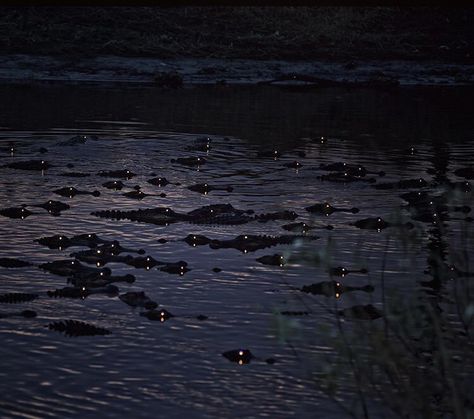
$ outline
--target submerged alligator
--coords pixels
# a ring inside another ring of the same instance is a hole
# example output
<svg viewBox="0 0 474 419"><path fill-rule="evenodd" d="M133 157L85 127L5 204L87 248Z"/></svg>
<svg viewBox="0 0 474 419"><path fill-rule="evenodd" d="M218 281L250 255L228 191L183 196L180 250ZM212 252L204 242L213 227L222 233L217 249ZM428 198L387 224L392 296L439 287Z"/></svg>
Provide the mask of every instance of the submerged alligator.
<svg viewBox="0 0 474 419"><path fill-rule="evenodd" d="M5 217L16 219L24 219L29 216L35 214L26 208L26 206L22 206L20 207L12 207L8 208L0 209L0 215L4 216Z"/></svg>
<svg viewBox="0 0 474 419"><path fill-rule="evenodd" d="M100 196L100 192L96 190L92 191L93 192L87 191L79 190L74 187L65 187L52 191L60 196L72 198L77 195L91 195L95 197L96 197Z"/></svg>
<svg viewBox="0 0 474 419"><path fill-rule="evenodd" d="M346 292L361 291L365 292L370 293L374 291L374 287L372 285L358 286L355 287L351 286L343 286L340 282L331 280L332 281L325 281L308 285L304 285L300 290L301 291L309 294L318 295L322 295L328 297L334 297L339 298L342 294Z"/></svg>
<svg viewBox="0 0 474 419"><path fill-rule="evenodd" d="M29 266L33 265L29 262L13 258L0 258L0 265L1 267L12 268L17 268Z"/></svg>
<svg viewBox="0 0 474 419"><path fill-rule="evenodd" d="M111 245L119 242L110 241L102 239L93 233L91 234L82 234L74 236L70 238L64 235L55 235L47 237L43 237L39 239L35 239L34 241L51 249L57 249L61 250L69 247L76 246L82 246L86 247L93 248L101 244L107 245Z"/></svg>
<svg viewBox="0 0 474 419"><path fill-rule="evenodd" d="M230 204L215 204L204 206L186 213L178 213L167 207L160 207L127 211L115 210L94 211L92 215L104 218L120 220L127 220L162 225L166 225L182 221L197 224L235 225L244 224L253 221L257 221L264 222L272 220L291 220L297 217L297 214L291 211L282 211L257 215L251 210L240 210L235 208Z"/></svg>
<svg viewBox="0 0 474 419"><path fill-rule="evenodd" d="M47 327L51 330L61 332L70 337L88 336L103 335L107 335L111 333L109 330L90 324L81 321L71 320L63 320L65 321L54 322L50 323Z"/></svg>
<svg viewBox="0 0 474 419"><path fill-rule="evenodd" d="M413 188L424 187L428 186L428 182L422 178L417 179L409 179L401 180L397 182L385 183L381 183L373 186L377 189L385 190L386 189L408 189Z"/></svg>
<svg viewBox="0 0 474 419"><path fill-rule="evenodd" d="M98 172L97 175L103 177L109 177L125 179L130 179L137 175L131 171L127 169L123 169L121 170L101 171Z"/></svg>
<svg viewBox="0 0 474 419"><path fill-rule="evenodd" d="M53 167L52 165L44 160L30 160L28 161L23 161L15 162L5 165L4 167L15 169L24 170L43 171Z"/></svg>
<svg viewBox="0 0 474 419"><path fill-rule="evenodd" d="M108 181L104 183L103 182L102 186L108 189L116 190L120 190L126 185L121 181Z"/></svg>
<svg viewBox="0 0 474 419"><path fill-rule="evenodd" d="M42 208L48 211L51 215L58 216L62 213L60 212L70 209L70 205L63 203L59 201L49 200L44 203L40 204L32 205L30 206Z"/></svg>
<svg viewBox="0 0 474 419"><path fill-rule="evenodd" d="M208 245L213 249L221 249L232 248L240 251L244 253L251 252L278 245L292 244L295 239L315 240L320 238L317 236L311 236L287 235L277 236L255 235L239 235L233 239L223 240L213 240L201 235L195 235L191 234L182 240L192 246L203 245Z"/></svg>
<svg viewBox="0 0 474 419"><path fill-rule="evenodd" d="M210 185L206 183L202 183L200 184L195 184L187 187L189 190L200 193L206 195L212 191L219 190L223 191L232 192L234 187L230 186L216 186Z"/></svg>
<svg viewBox="0 0 474 419"><path fill-rule="evenodd" d="M313 205L306 207L305 210L313 214L323 215L327 216L335 212L349 212L353 214L359 213L359 209L354 207L352 208L338 208L334 207L327 202L323 202L325 203L317 203Z"/></svg>
<svg viewBox="0 0 474 419"><path fill-rule="evenodd" d="M391 223L386 221L380 217L370 218L362 219L350 224L358 228L363 229L367 229L380 231L388 227L402 227L411 229L415 226L411 222L403 223L405 224L395 223Z"/></svg>
<svg viewBox="0 0 474 419"><path fill-rule="evenodd" d="M364 166L360 165L354 165L348 164L344 162L336 162L338 163L333 163L325 165L322 163L318 169L333 172L342 172L348 176L355 177L364 177L368 174L372 174L380 176L380 177L385 176L385 172L381 171L376 172L367 170Z"/></svg>

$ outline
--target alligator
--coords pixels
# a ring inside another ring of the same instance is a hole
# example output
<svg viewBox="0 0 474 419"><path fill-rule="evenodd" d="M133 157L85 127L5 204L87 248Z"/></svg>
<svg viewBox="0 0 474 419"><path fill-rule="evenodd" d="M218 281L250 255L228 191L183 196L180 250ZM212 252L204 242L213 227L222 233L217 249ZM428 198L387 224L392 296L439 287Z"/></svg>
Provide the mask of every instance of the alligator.
<svg viewBox="0 0 474 419"><path fill-rule="evenodd" d="M368 174L374 174L380 176L380 177L385 176L385 171L380 171L376 172L367 170L364 166L360 165L351 165L344 162L336 162L338 163L333 163L325 165L323 164L320 165L319 169L332 172L341 172L345 173L349 176L358 177L364 177Z"/></svg>
<svg viewBox="0 0 474 419"><path fill-rule="evenodd" d="M298 169L302 167L303 165L299 162L295 160L295 161L284 164L285 167L290 168Z"/></svg>
<svg viewBox="0 0 474 419"><path fill-rule="evenodd" d="M28 302L34 300L38 298L38 294L28 293L8 293L6 294L0 294L0 303L7 303L11 304L15 303Z"/></svg>
<svg viewBox="0 0 474 419"><path fill-rule="evenodd" d="M66 287L52 291L47 291L47 296L54 298L77 298L84 299L92 294L105 294L109 296L114 296L118 295L119 291L118 287L114 285L109 284L103 287L93 288L86 288L85 286L75 287Z"/></svg>
<svg viewBox="0 0 474 419"><path fill-rule="evenodd" d="M78 135L66 140L58 143L55 145L62 146L72 146L85 144L87 141L92 140L97 140L98 138L97 136L91 135L93 136L85 135Z"/></svg>
<svg viewBox="0 0 474 419"><path fill-rule="evenodd" d="M111 177L123 179L130 179L137 175L136 174L127 169L123 169L121 170L101 171L98 172L97 175L103 177Z"/></svg>
<svg viewBox="0 0 474 419"><path fill-rule="evenodd" d="M366 274L368 273L368 270L364 268L356 270L349 270L344 267L333 267L329 269L329 274L333 276L345 277L347 275L351 273L355 273Z"/></svg>
<svg viewBox="0 0 474 419"><path fill-rule="evenodd" d="M276 161L276 159L281 157L282 155L283 154L279 151L275 149L271 150L266 150L260 151L257 153L257 157L262 158L274 158Z"/></svg>
<svg viewBox="0 0 474 419"><path fill-rule="evenodd" d="M90 324L81 321L71 320L63 320L65 321L53 322L46 326L51 330L61 332L70 337L88 336L103 335L107 335L111 333L109 330Z"/></svg>
<svg viewBox="0 0 474 419"><path fill-rule="evenodd" d="M140 291L142 292L128 292L119 296L120 300L133 307L142 307L148 310L152 310L158 307L156 302L151 300L145 293L146 292Z"/></svg>
<svg viewBox="0 0 474 419"><path fill-rule="evenodd" d="M126 185L121 181L108 181L104 183L103 182L102 186L108 189L116 190L120 190Z"/></svg>
<svg viewBox="0 0 474 419"><path fill-rule="evenodd" d="M269 265L283 267L285 261L283 256L279 254L275 254L271 255L266 255L258 258L255 260L262 264Z"/></svg>
<svg viewBox="0 0 474 419"><path fill-rule="evenodd" d="M190 234L183 239L186 243L194 247L202 245L208 245L212 240L202 235Z"/></svg>
<svg viewBox="0 0 474 419"><path fill-rule="evenodd" d="M280 211L272 213L265 213L254 216L256 217L254 218L260 222L264 222L278 220L293 220L297 218L299 214L297 214L293 211L283 210L285 211Z"/></svg>
<svg viewBox="0 0 474 419"><path fill-rule="evenodd" d="M318 176L317 178L323 181L327 181L341 183L360 182L375 183L377 179L373 178L367 178L358 176L354 176L349 174L345 172L331 172L330 174Z"/></svg>
<svg viewBox="0 0 474 419"><path fill-rule="evenodd" d="M62 250L72 246L83 246L92 248L97 246L100 244L104 244L111 245L115 243L118 245L118 242L110 241L102 239L93 233L91 234L82 234L74 236L70 238L64 235L55 235L34 240L34 242L44 245L51 249L58 249Z"/></svg>
<svg viewBox="0 0 474 419"><path fill-rule="evenodd" d="M160 271L165 272L172 274L177 274L182 276L183 275L191 269L187 268L187 263L183 261L173 262L166 263L162 266L158 268Z"/></svg>
<svg viewBox="0 0 474 419"><path fill-rule="evenodd" d="M251 360L255 358L251 352L247 349L236 349L238 350L233 350L225 352L222 355L227 359L232 362L238 363L239 365L248 364L252 361Z"/></svg>
<svg viewBox="0 0 474 419"><path fill-rule="evenodd" d="M26 318L33 318L37 316L36 312L32 310L24 310L20 312L0 312L0 318L5 318L16 317L20 316Z"/></svg>
<svg viewBox="0 0 474 419"><path fill-rule="evenodd" d="M54 166L44 160L30 160L28 161L23 161L15 162L5 165L4 167L15 169L24 170L42 171L50 168Z"/></svg>
<svg viewBox="0 0 474 419"><path fill-rule="evenodd" d="M124 196L131 199L141 200L148 196L152 196L152 195L144 193L143 191L139 190L134 190L121 194ZM164 194L159 195L162 197L166 197L166 195Z"/></svg>
<svg viewBox="0 0 474 419"><path fill-rule="evenodd" d="M308 294L319 295L323 295L327 297L334 297L339 298L342 293L356 291L362 291L370 293L374 291L374 287L372 285L368 285L360 287L344 286L340 282L331 280L332 281L324 281L317 283L309 285L305 285L299 290Z"/></svg>
<svg viewBox="0 0 474 419"><path fill-rule="evenodd" d="M297 223L292 223L283 225L282 228L288 231L302 234L306 234L308 231L318 228L314 226L309 226L309 225L303 222L299 222ZM321 228L329 230L333 230L334 228L332 225L322 226Z"/></svg>
<svg viewBox="0 0 474 419"><path fill-rule="evenodd" d="M99 269L85 266L77 260L65 259L67 260L59 260L51 262L44 263L38 266L42 269L50 272L57 275L70 277L83 279L106 278L111 275L111 270L108 268Z"/></svg>
<svg viewBox="0 0 474 419"><path fill-rule="evenodd" d="M186 188L192 191L200 193L206 195L210 192L216 190L231 192L233 191L233 187L229 186L216 186L210 185L206 183L200 183L202 184L197 184L189 186Z"/></svg>
<svg viewBox="0 0 474 419"><path fill-rule="evenodd" d="M341 310L338 310L338 314L344 317L363 320L373 320L381 317L384 315L378 309L371 304L365 305L356 305L352 307Z"/></svg>
<svg viewBox="0 0 474 419"><path fill-rule="evenodd" d="M0 215L4 216L5 217L16 219L24 219L29 216L35 214L26 208L26 206L22 206L20 207L12 207L8 208L0 209Z"/></svg>
<svg viewBox="0 0 474 419"><path fill-rule="evenodd" d="M75 287L79 287L89 289L103 289L114 283L120 282L133 283L136 279L134 275L130 274L118 276L113 275L105 276L86 276L80 277L76 276L68 279L68 282L72 283Z"/></svg>
<svg viewBox="0 0 474 419"><path fill-rule="evenodd" d="M204 158L202 157L182 157L184 158L171 159L171 163L178 163L187 166L191 167L194 166L199 166L204 164L208 161Z"/></svg>
<svg viewBox="0 0 474 419"><path fill-rule="evenodd" d="M60 215L62 211L70 209L70 205L63 203L59 201L50 200L42 204L39 204L33 205L31 206L42 208L48 211L51 215L58 216Z"/></svg>
<svg viewBox="0 0 474 419"><path fill-rule="evenodd" d="M99 217L120 220L128 220L159 225L166 225L180 221L187 221L187 218L185 214L180 214L173 211L171 208L159 207L157 208L143 209L127 211L115 210L107 210L92 212L91 214Z"/></svg>
<svg viewBox="0 0 474 419"><path fill-rule="evenodd" d="M309 240L315 240L319 238L318 236L306 236L288 235L276 236L254 235L240 235L235 238L228 240L212 240L208 245L213 249L233 248L245 253L254 251L278 245L291 244L295 239L302 238Z"/></svg>
<svg viewBox="0 0 474 419"><path fill-rule="evenodd" d="M463 177L470 180L474 179L474 168L470 167L465 167L463 168L455 169L454 174L459 177Z"/></svg>
<svg viewBox="0 0 474 419"><path fill-rule="evenodd" d="M351 208L338 208L334 207L327 202L323 202L325 203L317 203L311 206L306 207L305 210L313 214L323 215L327 216L335 212L349 212L353 214L359 213L359 209L355 207Z"/></svg>
<svg viewBox="0 0 474 419"><path fill-rule="evenodd" d="M150 179L149 179L146 181L150 184L155 185L153 186L163 187L171 183L164 177L155 177Z"/></svg>
<svg viewBox="0 0 474 419"><path fill-rule="evenodd" d="M92 191L93 192L87 191L79 190L73 187L65 187L52 191L60 196L72 198L77 195L91 195L95 197L96 197L100 196L100 192L96 190Z"/></svg>
<svg viewBox="0 0 474 419"><path fill-rule="evenodd" d="M141 311L140 316L147 317L149 320L156 321L164 322L175 316L167 310L155 308L142 313Z"/></svg>
<svg viewBox="0 0 474 419"><path fill-rule="evenodd" d="M2 267L13 268L17 268L29 266L33 265L29 262L13 258L0 258L0 266Z"/></svg>
<svg viewBox="0 0 474 419"><path fill-rule="evenodd" d="M377 189L385 190L386 189L408 189L413 188L424 187L428 186L428 182L422 178L417 179L411 179L401 180L397 182L383 183L378 184L373 186Z"/></svg>

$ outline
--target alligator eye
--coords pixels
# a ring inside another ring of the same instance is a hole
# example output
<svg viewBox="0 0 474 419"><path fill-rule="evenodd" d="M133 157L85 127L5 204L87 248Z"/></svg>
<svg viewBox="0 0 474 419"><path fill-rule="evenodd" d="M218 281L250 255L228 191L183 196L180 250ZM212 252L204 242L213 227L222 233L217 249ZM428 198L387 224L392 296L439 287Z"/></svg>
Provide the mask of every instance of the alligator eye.
<svg viewBox="0 0 474 419"><path fill-rule="evenodd" d="M198 156L197 161L200 161L200 158Z"/></svg>
<svg viewBox="0 0 474 419"><path fill-rule="evenodd" d="M101 252L101 250L97 250L97 254L100 254Z"/></svg>
<svg viewBox="0 0 474 419"><path fill-rule="evenodd" d="M382 221L380 217L379 219L378 217L377 222L381 222Z"/></svg>
<svg viewBox="0 0 474 419"><path fill-rule="evenodd" d="M96 265L98 267L102 266L101 265L100 262L97 262Z"/></svg>
<svg viewBox="0 0 474 419"><path fill-rule="evenodd" d="M128 174L131 172L128 170L125 172Z"/></svg>
<svg viewBox="0 0 474 419"><path fill-rule="evenodd" d="M21 208L21 212L24 212L26 210L22 209Z"/></svg>
<svg viewBox="0 0 474 419"><path fill-rule="evenodd" d="M211 208L210 212L213 213L214 212Z"/></svg>
<svg viewBox="0 0 474 419"><path fill-rule="evenodd" d="M76 263L73 261L72 260L71 265L74 265Z"/></svg>
<svg viewBox="0 0 474 419"><path fill-rule="evenodd" d="M246 235L245 234L244 239L247 239L249 237Z"/></svg>
<svg viewBox="0 0 474 419"><path fill-rule="evenodd" d="M146 266L146 270L150 270L150 267L148 266Z"/></svg>
<svg viewBox="0 0 474 419"><path fill-rule="evenodd" d="M169 212L169 208L168 210L167 208L165 212Z"/></svg>
<svg viewBox="0 0 474 419"><path fill-rule="evenodd" d="M150 258L148 257L147 256L146 261L150 261Z"/></svg>
<svg viewBox="0 0 474 419"><path fill-rule="evenodd" d="M159 314L164 317L165 315L165 313L163 311Z"/></svg>
<svg viewBox="0 0 474 419"><path fill-rule="evenodd" d="M86 288L84 287L82 287L82 291L86 291Z"/></svg>
<svg viewBox="0 0 474 419"><path fill-rule="evenodd" d="M59 240L62 240L62 236L61 237L60 235Z"/></svg>
<svg viewBox="0 0 474 419"><path fill-rule="evenodd" d="M47 203L52 204L52 201L51 200Z"/></svg>
<svg viewBox="0 0 474 419"><path fill-rule="evenodd" d="M340 293L336 292L335 294L335 298L339 298L340 297Z"/></svg>
<svg viewBox="0 0 474 419"><path fill-rule="evenodd" d="M239 356L243 356L243 351L239 351Z"/></svg>
<svg viewBox="0 0 474 419"><path fill-rule="evenodd" d="M100 276L104 276L104 273L102 272L100 272Z"/></svg>
<svg viewBox="0 0 474 419"><path fill-rule="evenodd" d="M43 159L41 162L42 165L45 163Z"/></svg>

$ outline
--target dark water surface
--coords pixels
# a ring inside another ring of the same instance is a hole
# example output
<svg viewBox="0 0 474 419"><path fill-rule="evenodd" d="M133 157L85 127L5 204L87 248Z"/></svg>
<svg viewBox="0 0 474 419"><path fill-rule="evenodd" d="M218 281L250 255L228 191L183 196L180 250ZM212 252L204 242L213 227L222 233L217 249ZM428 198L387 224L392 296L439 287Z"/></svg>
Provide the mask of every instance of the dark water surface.
<svg viewBox="0 0 474 419"><path fill-rule="evenodd" d="M334 328L335 309L371 303L380 309L382 299L380 281L384 248L388 246L385 274L386 295L396 291L408 296L430 277L425 274L430 224L411 220L409 211L401 211L403 222L412 221L417 241L407 250L390 227L380 232L359 229L349 223L368 217L395 218L404 202L399 195L410 190L377 190L368 182L338 183L320 180L320 164L343 162L364 165L369 171L385 171L387 176L369 175L379 183L422 177L430 184L422 190L441 191L436 175L456 183L467 180L454 174L455 169L472 166L474 156L473 91L465 88L396 89L388 91L329 89L303 91L289 88L223 87L197 87L175 91L169 90L57 86L0 86L0 195L1 209L42 203L50 199L68 203L72 207L56 217L39 208L27 206L34 214L23 220L0 217L0 257L16 257L36 264L68 258L70 253L81 249L51 250L32 241L46 235L93 233L135 249L141 248L158 260L187 262L190 271L181 276L114 263L106 265L117 275L131 273L137 277L133 284L118 283L121 292L142 291L176 316L165 322L153 322L139 315L141 308L131 308L116 297L93 295L85 299L48 298L45 292L66 286L66 278L33 267L0 268L0 294L12 292L38 293L41 297L31 302L0 305L0 313L33 309L39 314L35 319L0 318L0 417L261 417L280 418L340 417L341 411L319 391L314 374L323 371L325 359L333 354L326 335ZM218 203L229 203L237 208L262 213L285 210L296 211L299 220L318 227L309 233L321 236L317 241L293 243L246 253L233 249L212 249L208 246L193 247L180 240L191 233L227 240L241 234L292 235L280 227L293 221L252 222L240 225L197 225L181 221L165 226L94 217L91 212L106 209L127 210L160 206L183 212ZM302 260L302 255L326 250L329 239L333 241L330 265L368 269L369 274L351 274L339 280L347 286L373 285L375 291L346 293L337 299L300 293L301 286L331 279L325 268ZM50 322L69 319L85 321L113 332L106 336L67 337L46 327ZM464 213L452 213L443 235L453 257L460 246L459 236L474 229ZM121 192L100 186L109 179L95 175L101 170L125 169L138 173ZM311 216L304 208L326 200L336 207L361 209L358 214L336 212L328 216ZM43 173L5 168L6 163L42 158L55 166ZM220 354L238 348L247 348L257 357L247 366L230 362ZM100 197L82 194L69 200L51 192L65 186L101 191ZM217 190L204 195L186 189L190 184L205 183L234 187L232 192ZM259 264L255 258L276 253L295 260L282 267ZM199 155L209 161L198 169L173 163L170 159ZM98 139L70 147L57 144L78 134L97 135ZM151 195L139 201L122 196L136 184ZM194 151L195 140L205 135L212 139L210 152ZM160 188L146 182L152 171L173 183ZM451 195L458 205L473 205L472 192ZM348 404L355 396L349 384L339 399ZM92 174L82 178L60 177L60 173L73 171ZM259 151L281 151L281 158L258 157ZM307 316L281 316L280 311L309 311ZM340 383L350 383L350 370L340 372ZM298 171L284 166L296 160L303 165ZM473 242L467 242L467 253L472 256ZM322 229L330 223L334 230Z"/></svg>

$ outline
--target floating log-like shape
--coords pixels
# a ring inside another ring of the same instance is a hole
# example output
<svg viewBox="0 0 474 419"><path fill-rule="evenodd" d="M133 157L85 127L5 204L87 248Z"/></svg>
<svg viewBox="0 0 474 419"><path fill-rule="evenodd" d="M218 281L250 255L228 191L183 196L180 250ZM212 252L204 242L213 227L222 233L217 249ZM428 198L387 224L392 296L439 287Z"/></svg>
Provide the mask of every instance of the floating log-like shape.
<svg viewBox="0 0 474 419"><path fill-rule="evenodd" d="M145 293L146 292L140 291L142 292L128 292L119 296L120 300L133 307L142 307L148 310L152 310L158 307L157 303L149 298Z"/></svg>
<svg viewBox="0 0 474 419"><path fill-rule="evenodd" d="M111 333L109 330L90 324L81 321L71 320L65 320L57 322L50 323L47 327L51 330L61 332L70 337L88 336L103 335L107 335Z"/></svg>

